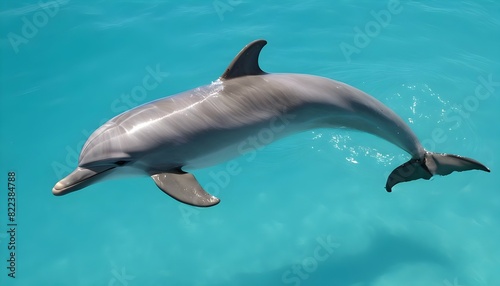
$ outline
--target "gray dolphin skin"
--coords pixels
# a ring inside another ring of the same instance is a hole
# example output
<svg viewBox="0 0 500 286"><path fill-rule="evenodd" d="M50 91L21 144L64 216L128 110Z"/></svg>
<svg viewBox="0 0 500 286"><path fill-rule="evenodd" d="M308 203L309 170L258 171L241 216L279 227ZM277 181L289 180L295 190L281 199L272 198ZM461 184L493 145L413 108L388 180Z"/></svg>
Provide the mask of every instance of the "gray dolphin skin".
<svg viewBox="0 0 500 286"><path fill-rule="evenodd" d="M116 175L149 175L161 190L180 202L195 206L206 207L218 204L220 200L206 192L188 170L214 165L241 155L252 150L246 142L265 128L280 131L273 134L273 140L295 133L316 128L349 128L373 134L394 144L411 155L411 159L397 168L390 174L385 187L389 193L397 183L421 179L429 179L434 175L447 175L455 171L477 170L490 171L486 166L472 159L455 155L433 153L425 150L407 124L395 113L373 97L347 84L318 76L299 74L270 74L262 71L258 63L259 54L267 42L263 40L257 40L244 47L231 63L222 76L210 84L145 104L125 112L113 118L95 131L86 142L81 152L77 168L70 174L55 185L52 191L54 195L64 195Z"/></svg>

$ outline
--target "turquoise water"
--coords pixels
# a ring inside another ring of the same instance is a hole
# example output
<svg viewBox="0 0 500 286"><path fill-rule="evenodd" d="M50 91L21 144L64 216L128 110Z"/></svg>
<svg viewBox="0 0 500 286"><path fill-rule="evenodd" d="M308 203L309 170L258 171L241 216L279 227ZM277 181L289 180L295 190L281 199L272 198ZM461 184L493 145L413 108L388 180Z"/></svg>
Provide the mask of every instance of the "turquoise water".
<svg viewBox="0 0 500 286"><path fill-rule="evenodd" d="M278 3L233 0L180 2L166 1L3 1L1 5L0 147L0 285L376 285L428 285L445 286L500 285L500 202L498 168L500 85L500 5L495 1L297 1ZM291 136L229 162L194 172L202 185L222 199L218 206L206 209L185 206L160 192L149 177L105 181L64 197L52 196L52 186L75 167L78 154L88 135L106 120L136 105L215 81L243 45L261 37L269 41L261 56L261 67L266 71L316 74L345 82L370 93L395 111L408 123L429 150L473 157L491 168L491 174L473 171L398 185L390 195L383 189L388 173L409 158L402 150L368 134L344 130L315 130ZM8 178L11 171L16 173L15 269L9 269L12 226L8 226ZM143 80L151 71L158 76L145 90Z"/></svg>

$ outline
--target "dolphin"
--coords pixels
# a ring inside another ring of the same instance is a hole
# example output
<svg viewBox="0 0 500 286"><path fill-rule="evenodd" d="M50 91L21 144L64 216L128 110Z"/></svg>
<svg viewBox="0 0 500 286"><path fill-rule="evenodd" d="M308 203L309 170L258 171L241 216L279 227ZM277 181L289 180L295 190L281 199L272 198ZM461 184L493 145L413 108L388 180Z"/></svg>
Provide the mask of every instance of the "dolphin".
<svg viewBox="0 0 500 286"><path fill-rule="evenodd" d="M102 180L119 175L149 175L162 191L179 201L193 206L206 207L215 205L221 201L205 191L188 170L214 165L238 156L250 150L245 142L263 130L270 131L269 143L291 134L315 128L348 128L370 133L394 144L410 154L411 159L391 172L384 187L389 193L397 183L421 179L427 180L436 175L447 175L455 171L478 170L491 172L486 166L475 160L457 155L433 153L425 150L408 125L394 112L375 98L345 83L314 75L266 73L259 67L258 58L263 47L268 43L264 40L256 40L244 47L219 78L210 84L144 104L116 116L100 127L89 137L82 149L77 168L69 175L56 183L52 191L54 195L60 196L83 188Z"/></svg>

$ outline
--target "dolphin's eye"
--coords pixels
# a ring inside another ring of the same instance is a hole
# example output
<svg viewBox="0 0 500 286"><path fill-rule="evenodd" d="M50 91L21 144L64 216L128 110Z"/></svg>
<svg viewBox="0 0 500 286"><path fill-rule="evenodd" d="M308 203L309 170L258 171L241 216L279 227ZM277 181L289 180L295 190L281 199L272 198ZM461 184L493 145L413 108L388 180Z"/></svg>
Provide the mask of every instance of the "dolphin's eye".
<svg viewBox="0 0 500 286"><path fill-rule="evenodd" d="M116 161L114 164L118 166L122 166L128 163L130 161L126 161L122 160L120 161Z"/></svg>

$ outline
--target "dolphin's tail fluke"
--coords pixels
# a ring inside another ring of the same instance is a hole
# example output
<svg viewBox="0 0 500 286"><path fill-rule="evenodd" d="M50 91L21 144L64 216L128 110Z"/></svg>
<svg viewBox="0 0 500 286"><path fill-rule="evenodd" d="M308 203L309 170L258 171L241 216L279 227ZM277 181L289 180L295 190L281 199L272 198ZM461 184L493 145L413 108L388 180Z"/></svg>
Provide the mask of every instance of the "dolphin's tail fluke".
<svg viewBox="0 0 500 286"><path fill-rule="evenodd" d="M456 155L426 152L423 158L412 159L393 170L389 176L385 187L388 192L392 192L392 187L398 183L421 179L429 180L434 175L447 175L455 171L480 170L490 172L488 168L479 162L469 158Z"/></svg>

